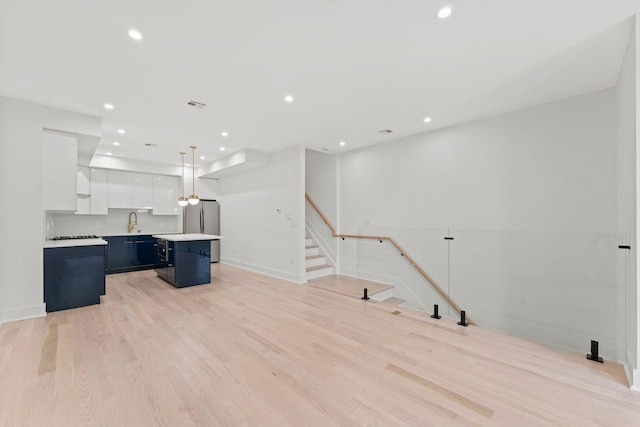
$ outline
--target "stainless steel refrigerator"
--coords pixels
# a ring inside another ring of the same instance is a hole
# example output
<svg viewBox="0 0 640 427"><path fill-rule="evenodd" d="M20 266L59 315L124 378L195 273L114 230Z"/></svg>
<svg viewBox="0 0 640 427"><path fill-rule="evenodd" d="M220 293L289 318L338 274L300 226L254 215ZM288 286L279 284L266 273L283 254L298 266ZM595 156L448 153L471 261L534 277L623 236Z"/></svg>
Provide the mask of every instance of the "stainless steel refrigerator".
<svg viewBox="0 0 640 427"><path fill-rule="evenodd" d="M201 199L197 205L186 205L183 218L183 233L198 233L216 235L220 235L219 212L219 204L214 200L205 200ZM211 241L211 262L220 262L220 240Z"/></svg>

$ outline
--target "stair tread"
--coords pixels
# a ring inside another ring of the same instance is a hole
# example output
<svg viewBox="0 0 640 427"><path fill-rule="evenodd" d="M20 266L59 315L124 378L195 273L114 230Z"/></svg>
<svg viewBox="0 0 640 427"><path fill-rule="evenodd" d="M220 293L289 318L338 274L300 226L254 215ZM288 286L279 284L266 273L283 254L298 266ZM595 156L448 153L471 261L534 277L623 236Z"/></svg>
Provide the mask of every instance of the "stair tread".
<svg viewBox="0 0 640 427"><path fill-rule="evenodd" d="M306 260L322 258L326 257L323 255L313 255L311 256L306 256Z"/></svg>
<svg viewBox="0 0 640 427"><path fill-rule="evenodd" d="M319 270L323 269L332 268L332 266L330 265L325 265L327 264L323 265L311 267L306 268L306 270L307 272Z"/></svg>

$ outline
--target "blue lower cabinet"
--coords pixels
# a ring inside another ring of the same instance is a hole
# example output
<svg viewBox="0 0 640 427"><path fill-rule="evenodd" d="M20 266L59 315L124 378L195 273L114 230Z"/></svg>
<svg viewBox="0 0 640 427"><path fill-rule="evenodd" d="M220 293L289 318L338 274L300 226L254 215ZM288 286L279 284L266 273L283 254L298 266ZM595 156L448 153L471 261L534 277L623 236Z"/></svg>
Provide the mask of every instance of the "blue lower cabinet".
<svg viewBox="0 0 640 427"><path fill-rule="evenodd" d="M156 239L151 236L136 236L135 241L136 248L135 253L135 260L136 266L140 267L149 268L149 269L154 267L155 253L156 243Z"/></svg>
<svg viewBox="0 0 640 427"><path fill-rule="evenodd" d="M108 257L107 274L135 271L149 269L153 269L155 265L156 239L149 235L135 236L115 236L103 237L109 242Z"/></svg>
<svg viewBox="0 0 640 427"><path fill-rule="evenodd" d="M183 287L196 285L210 283L210 272L211 266L210 251L211 245L209 241L193 241L191 242L175 242L175 265L176 269L175 276L175 285L178 287Z"/></svg>
<svg viewBox="0 0 640 427"><path fill-rule="evenodd" d="M109 273L126 271L130 271L130 268L135 266L136 253L136 249L134 237L126 236L114 236L103 238L108 241L108 265L107 269Z"/></svg>
<svg viewBox="0 0 640 427"><path fill-rule="evenodd" d="M178 241L158 241L159 257L156 269L157 275L161 278L174 286L179 288L210 283L211 265L211 255L210 251L211 245L209 241L188 241L184 242Z"/></svg>
<svg viewBox="0 0 640 427"><path fill-rule="evenodd" d="M105 294L105 264L106 246L81 246L77 247L55 248L44 248L44 300L47 312L51 312L96 304L100 304L100 296Z"/></svg>

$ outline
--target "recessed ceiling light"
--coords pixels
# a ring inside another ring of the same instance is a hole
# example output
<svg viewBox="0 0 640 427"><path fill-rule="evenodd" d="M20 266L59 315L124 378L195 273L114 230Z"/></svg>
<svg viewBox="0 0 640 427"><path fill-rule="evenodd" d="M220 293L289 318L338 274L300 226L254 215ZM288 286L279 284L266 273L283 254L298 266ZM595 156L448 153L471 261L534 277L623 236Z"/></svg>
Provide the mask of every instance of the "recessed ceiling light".
<svg viewBox="0 0 640 427"><path fill-rule="evenodd" d="M200 156L200 159L203 160L205 159L205 156Z"/></svg>
<svg viewBox="0 0 640 427"><path fill-rule="evenodd" d="M430 123L432 120L432 118L430 117L425 117L424 122L426 123Z"/></svg>
<svg viewBox="0 0 640 427"><path fill-rule="evenodd" d="M113 154L111 152L107 152L106 155L110 156Z"/></svg>
<svg viewBox="0 0 640 427"><path fill-rule="evenodd" d="M120 134L124 134L127 132L123 129L119 129L116 131Z"/></svg>
<svg viewBox="0 0 640 427"><path fill-rule="evenodd" d="M220 147L220 151L225 151L225 147Z"/></svg>
<svg viewBox="0 0 640 427"><path fill-rule="evenodd" d="M135 40L142 40L143 37L141 32L135 29L130 29L128 33L131 38Z"/></svg>
<svg viewBox="0 0 640 427"><path fill-rule="evenodd" d="M342 141L340 142L339 143L340 146L345 146L346 144L346 142Z"/></svg>
<svg viewBox="0 0 640 427"><path fill-rule="evenodd" d="M113 104L107 103L105 103L104 106L105 109L109 110L113 110L115 108Z"/></svg>
<svg viewBox="0 0 640 427"><path fill-rule="evenodd" d="M285 96L284 100L288 103L292 103L294 99L292 95L288 95L286 96Z"/></svg>
<svg viewBox="0 0 640 427"><path fill-rule="evenodd" d="M229 135L228 132L224 131L220 134L224 137L227 137Z"/></svg>
<svg viewBox="0 0 640 427"><path fill-rule="evenodd" d="M445 19L451 16L453 9L451 6L443 6L438 10L437 15L438 19Z"/></svg>
<svg viewBox="0 0 640 427"><path fill-rule="evenodd" d="M116 141L115 142L114 140L113 145L118 146L120 145L120 143Z"/></svg>

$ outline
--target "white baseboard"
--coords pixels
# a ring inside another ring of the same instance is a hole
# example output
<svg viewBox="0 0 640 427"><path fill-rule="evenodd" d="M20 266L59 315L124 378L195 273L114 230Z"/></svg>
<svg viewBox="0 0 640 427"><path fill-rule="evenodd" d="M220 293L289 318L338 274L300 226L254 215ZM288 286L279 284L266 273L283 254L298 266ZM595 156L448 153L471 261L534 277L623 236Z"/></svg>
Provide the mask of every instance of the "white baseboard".
<svg viewBox="0 0 640 427"><path fill-rule="evenodd" d="M267 275L299 284L303 284L307 283L306 277L301 277L297 275L286 272L281 271L236 260L228 258L221 258L219 262L223 263L247 270Z"/></svg>
<svg viewBox="0 0 640 427"><path fill-rule="evenodd" d="M46 307L44 303L43 304L6 310L0 310L0 326L4 323L35 318L39 317L43 317L47 315L46 311Z"/></svg>
<svg viewBox="0 0 640 427"><path fill-rule="evenodd" d="M628 351L627 354L626 360L622 363L627 379L630 389L636 391L640 391L640 370L634 369L631 363L631 355Z"/></svg>
<svg viewBox="0 0 640 427"><path fill-rule="evenodd" d="M390 288L385 290L371 295L370 299L377 301L384 301L388 299L393 297L393 289L395 288Z"/></svg>

